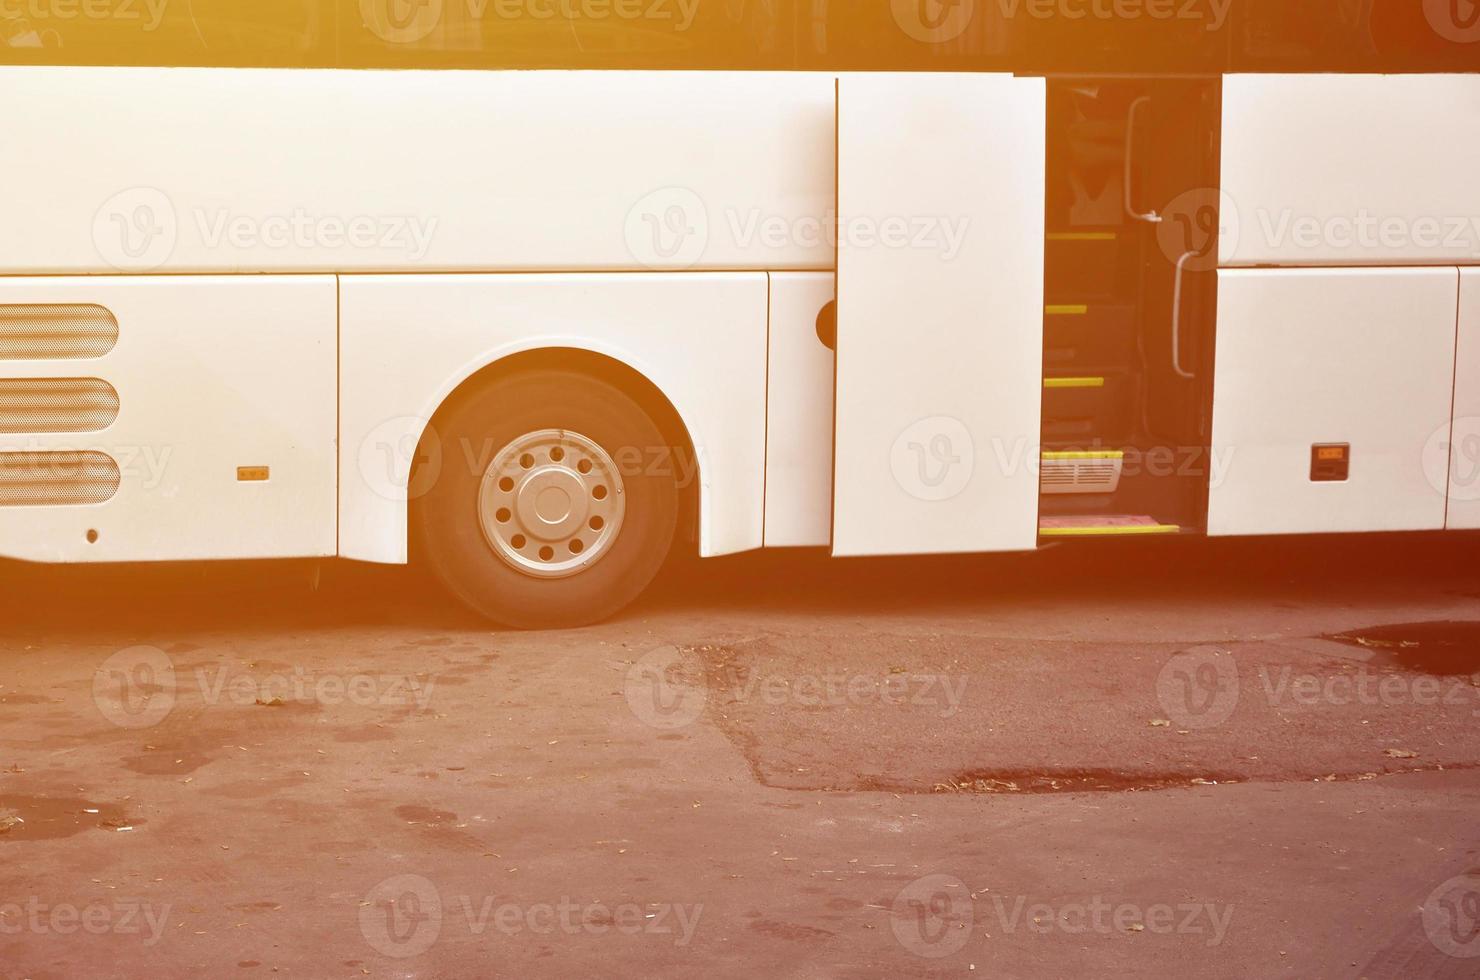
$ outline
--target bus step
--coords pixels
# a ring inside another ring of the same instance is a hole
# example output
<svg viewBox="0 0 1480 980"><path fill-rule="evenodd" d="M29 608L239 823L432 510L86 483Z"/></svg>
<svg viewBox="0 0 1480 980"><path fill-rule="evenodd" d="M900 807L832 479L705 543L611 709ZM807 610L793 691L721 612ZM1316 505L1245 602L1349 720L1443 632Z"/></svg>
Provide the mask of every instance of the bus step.
<svg viewBox="0 0 1480 980"><path fill-rule="evenodd" d="M1117 238L1117 231L1066 231L1048 232L1045 239L1050 242L1114 242Z"/></svg>
<svg viewBox="0 0 1480 980"><path fill-rule="evenodd" d="M1078 494L1112 494L1119 488L1125 453L1118 451L1050 452L1042 453L1040 484L1041 493L1051 495Z"/></svg>
<svg viewBox="0 0 1480 980"><path fill-rule="evenodd" d="M1055 390L1072 389L1104 389L1107 380L1103 377L1081 376L1083 377L1059 377L1045 378L1044 383L1045 389Z"/></svg>
<svg viewBox="0 0 1480 980"><path fill-rule="evenodd" d="M1040 522L1040 535L1044 537L1075 537L1153 535L1167 535L1180 533L1180 526L1163 524L1148 516L1085 516L1044 518Z"/></svg>

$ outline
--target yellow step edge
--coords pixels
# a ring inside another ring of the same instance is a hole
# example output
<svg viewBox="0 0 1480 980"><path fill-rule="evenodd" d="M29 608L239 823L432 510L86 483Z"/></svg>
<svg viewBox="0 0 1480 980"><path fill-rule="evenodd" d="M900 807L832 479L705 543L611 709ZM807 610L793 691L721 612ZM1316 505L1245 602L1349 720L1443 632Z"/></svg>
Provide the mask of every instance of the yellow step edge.
<svg viewBox="0 0 1480 980"><path fill-rule="evenodd" d="M1146 525L1142 526L1111 526L1089 527L1040 528L1039 535L1045 537L1157 535L1181 533L1180 526L1170 525Z"/></svg>
<svg viewBox="0 0 1480 980"><path fill-rule="evenodd" d="M1060 452L1046 451L1042 453L1042 459L1052 461L1065 461L1107 459L1123 459L1126 454L1122 451L1104 451L1064 451Z"/></svg>
<svg viewBox="0 0 1480 980"><path fill-rule="evenodd" d="M1087 315L1088 311L1088 305L1082 304L1066 304L1052 305L1045 305L1045 314L1051 316Z"/></svg>
<svg viewBox="0 0 1480 980"><path fill-rule="evenodd" d="M1048 378L1044 380L1044 387L1048 389L1072 389L1105 388L1106 380L1102 377L1062 377L1060 378Z"/></svg>
<svg viewBox="0 0 1480 980"><path fill-rule="evenodd" d="M1117 237L1117 233L1113 232L1049 232L1046 237L1048 241L1114 241Z"/></svg>

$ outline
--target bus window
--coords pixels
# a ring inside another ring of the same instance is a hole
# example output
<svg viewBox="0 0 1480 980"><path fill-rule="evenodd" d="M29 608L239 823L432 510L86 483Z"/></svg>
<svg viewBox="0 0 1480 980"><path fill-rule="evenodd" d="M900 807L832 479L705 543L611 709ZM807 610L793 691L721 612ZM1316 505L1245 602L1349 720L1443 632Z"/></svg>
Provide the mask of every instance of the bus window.
<svg viewBox="0 0 1480 980"><path fill-rule="evenodd" d="M164 0L92 0L55 1L0 4L0 64L197 66L220 67L329 67L334 63L332 0Z"/></svg>
<svg viewBox="0 0 1480 980"><path fill-rule="evenodd" d="M791 25L784 13L796 0L361 0L340 6L340 60L347 67L428 68L710 69L791 68Z"/></svg>
<svg viewBox="0 0 1480 980"><path fill-rule="evenodd" d="M1465 0L1362 0L1246 0L1240 6L1237 39L1230 70L1240 72L1276 71L1297 72L1436 72L1450 70L1473 71L1480 62L1480 7Z"/></svg>

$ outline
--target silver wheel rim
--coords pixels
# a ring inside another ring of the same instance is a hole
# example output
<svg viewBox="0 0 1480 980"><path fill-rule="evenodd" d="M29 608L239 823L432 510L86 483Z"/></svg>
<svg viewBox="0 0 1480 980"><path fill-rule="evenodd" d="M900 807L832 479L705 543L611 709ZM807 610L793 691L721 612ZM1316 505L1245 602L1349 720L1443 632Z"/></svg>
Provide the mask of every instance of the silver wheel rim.
<svg viewBox="0 0 1480 980"><path fill-rule="evenodd" d="M480 523L486 541L505 562L528 576L554 579L578 575L609 553L620 531L625 513L625 495L622 477L611 457L593 440L568 430L542 430L517 437L496 455L482 478L478 504Z"/></svg>

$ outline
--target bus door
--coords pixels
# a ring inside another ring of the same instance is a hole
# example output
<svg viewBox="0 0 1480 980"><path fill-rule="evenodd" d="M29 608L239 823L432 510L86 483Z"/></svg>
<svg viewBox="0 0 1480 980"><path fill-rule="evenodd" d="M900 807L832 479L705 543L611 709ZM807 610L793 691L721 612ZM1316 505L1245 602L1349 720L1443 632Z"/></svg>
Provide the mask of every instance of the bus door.
<svg viewBox="0 0 1480 980"><path fill-rule="evenodd" d="M904 74L842 75L838 93L838 202L839 230L833 554L849 556L1030 550L1037 545L1043 338L1046 95L1043 79L987 74Z"/></svg>

